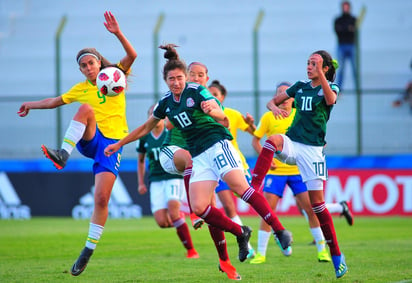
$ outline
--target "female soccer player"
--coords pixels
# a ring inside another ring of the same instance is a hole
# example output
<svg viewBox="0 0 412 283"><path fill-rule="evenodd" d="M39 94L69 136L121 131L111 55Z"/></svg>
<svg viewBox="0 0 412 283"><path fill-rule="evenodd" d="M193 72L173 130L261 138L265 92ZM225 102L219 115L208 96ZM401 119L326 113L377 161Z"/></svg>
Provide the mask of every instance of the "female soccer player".
<svg viewBox="0 0 412 283"><path fill-rule="evenodd" d="M113 186L118 174L122 149L108 159L103 151L106 146L117 141L127 135L128 129L126 118L126 104L124 92L116 96L112 97L101 95L96 86L96 78L100 70L112 64L93 48L85 48L78 52L76 59L80 69L86 80L75 85L66 93L59 96L38 101L26 102L22 104L18 112L21 117L27 116L31 109L50 109L74 102L82 103L79 108L65 134L61 149L54 150L42 145L42 149L46 157L52 161L56 168L60 170L65 167L67 161L75 146L85 156L94 160L93 171L95 178L94 208L90 223L88 235L85 247L71 269L71 274L76 277L83 272L102 234L108 215L108 204ZM111 12L105 12L105 26L108 31L116 36L124 48L126 56L116 65L128 74L133 63L137 56L136 51L121 30L115 17Z"/></svg>
<svg viewBox="0 0 412 283"><path fill-rule="evenodd" d="M271 136L265 142L257 160L252 179L254 187L259 188L271 164L274 155L283 162L290 165L297 165L308 190L312 208L319 220L323 234L329 246L337 279L344 276L348 269L346 264L344 255L340 251L332 218L325 204L323 188L324 182L327 178L327 172L324 153L326 126L331 111L339 93L339 87L333 83L337 66L328 52L321 50L311 54L307 62L307 69L308 81L298 81L281 94L275 97L269 105L270 110L275 114L287 117L287 112L277 107L284 101L290 97L295 98L296 115L291 126L285 134L279 134Z"/></svg>
<svg viewBox="0 0 412 283"><path fill-rule="evenodd" d="M178 129L176 129L166 118L166 124L169 131L160 153L160 161L162 166L165 171L171 174L178 174L183 175L186 192L187 196L189 196L189 182L192 169L192 159L187 147L186 142ZM188 66L188 73L189 71L188 81L198 83L206 87L207 82L209 78L207 72L206 66L198 62L194 62ZM188 202L192 224L195 230L199 229L204 224L204 220L193 213L190 204L190 200L188 197Z"/></svg>
<svg viewBox="0 0 412 283"><path fill-rule="evenodd" d="M137 171L138 179L138 191L141 195L147 192L147 188L145 182L145 158L147 157L149 164L148 178L150 183L150 193L151 209L155 219L159 227L164 228L175 227L178 235L183 245L187 251L186 258L198 258L199 256L193 245L189 230L184 218L180 213L180 205L182 200L186 195L184 188L183 179L181 175L174 175L166 173L160 164L159 157L160 149L166 136L167 132L163 121L158 123L152 131L147 135L138 140L136 148L138 155ZM147 114L151 117L154 106L151 106Z"/></svg>
<svg viewBox="0 0 412 283"><path fill-rule="evenodd" d="M310 232L315 240L318 252L318 262L331 262L330 257L325 247L325 240L318 220L311 207L310 201L306 186L303 182L298 169L297 165L288 165L274 158L272 163L264 181L263 190L264 195L272 209L276 209L279 199L283 197L283 193L287 184L290 188L295 196L298 207L306 213L310 228ZM275 117L271 111L266 112L262 117L254 134L252 145L258 154L263 150L260 141L263 136L269 137L275 134L284 134L291 124L296 114L296 109L292 107L294 99L290 97L277 107L289 113L286 117L279 115ZM258 238L257 253L254 259L249 262L252 264L259 264L266 262L266 256L267 244L270 237L270 227L263 221L261 221L258 233ZM291 84L287 82L282 82L277 86L275 96L282 94Z"/></svg>
<svg viewBox="0 0 412 283"><path fill-rule="evenodd" d="M189 197L189 183L192 170L192 158L190 154L186 143L180 131L176 128L166 119L168 127L170 129L161 149L160 156L161 165L166 172L173 174L183 174L186 192L188 198L188 202L192 224L195 229L199 229L204 222L202 218L194 214L191 209ZM228 254L226 240L224 232L220 229L211 225L207 225L209 232L217 250L219 258L219 270L225 273L229 279L238 280L242 277L237 272L235 268L231 263ZM193 62L187 67L188 75L188 81L197 83L205 87L209 79L207 66L199 62ZM215 206L215 198L210 203Z"/></svg>
<svg viewBox="0 0 412 283"><path fill-rule="evenodd" d="M239 248L239 259L242 263L248 256L248 243L252 230L246 226L240 226L228 218L218 209L212 206L211 203L218 180L222 178L234 192L251 205L271 226L278 238L282 250L289 249L292 241L291 233L285 229L269 206L264 196L250 187L244 175L240 159L229 141L232 137L227 128L229 124L228 119L214 98L206 88L200 85L187 82L186 64L180 60L173 44L160 47L166 50L164 56L167 60L163 70L163 76L170 90L158 103L149 119L126 137L114 144L108 145L105 150L105 155L110 156L124 145L138 139L146 134L162 119L167 117L175 127L181 131L185 139L192 157L193 165L190 181L189 196L193 212L204 219L206 223L236 235Z"/></svg>

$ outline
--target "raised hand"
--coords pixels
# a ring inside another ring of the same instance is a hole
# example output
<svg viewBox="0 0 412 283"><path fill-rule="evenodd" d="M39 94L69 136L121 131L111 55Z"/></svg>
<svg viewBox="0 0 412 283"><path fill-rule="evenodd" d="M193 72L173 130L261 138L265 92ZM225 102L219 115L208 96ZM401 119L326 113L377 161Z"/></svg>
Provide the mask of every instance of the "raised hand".
<svg viewBox="0 0 412 283"><path fill-rule="evenodd" d="M314 61L316 69L320 72L322 72L323 64L323 59L321 55L317 54L314 54L311 56L313 61Z"/></svg>
<svg viewBox="0 0 412 283"><path fill-rule="evenodd" d="M246 116L242 118L244 119L244 120L249 126L253 126L254 124L254 118L250 113L246 113Z"/></svg>
<svg viewBox="0 0 412 283"><path fill-rule="evenodd" d="M118 23L115 17L110 11L106 11L104 15L106 21L104 24L107 30L112 33L115 34L116 34L121 31Z"/></svg>

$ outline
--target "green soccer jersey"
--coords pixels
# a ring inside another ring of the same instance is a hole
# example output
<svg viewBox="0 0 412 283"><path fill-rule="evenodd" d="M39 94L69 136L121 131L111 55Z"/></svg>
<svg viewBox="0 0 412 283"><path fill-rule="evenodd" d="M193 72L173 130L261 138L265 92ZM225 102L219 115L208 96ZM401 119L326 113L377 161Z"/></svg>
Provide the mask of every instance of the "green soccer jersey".
<svg viewBox="0 0 412 283"><path fill-rule="evenodd" d="M150 182L154 181L158 181L171 179L178 178L183 178L179 175L173 175L168 173L164 171L160 163L159 158L160 149L166 137L168 131L164 130L160 136L156 137L151 133L148 134L137 141L136 148L136 152L145 154L149 162L149 168L148 177Z"/></svg>
<svg viewBox="0 0 412 283"><path fill-rule="evenodd" d="M187 146L186 142L182 135L182 134L179 129L173 128L167 132L167 135L163 143L163 146L167 146L174 145L187 150L188 149Z"/></svg>
<svg viewBox="0 0 412 283"><path fill-rule="evenodd" d="M292 124L286 134L291 140L309 145L318 146L324 146L326 143L325 139L326 131L326 125L330 115L333 105L328 106L325 101L323 91L320 85L312 88L311 81L298 81L286 90L287 95L290 97L294 97L294 103L297 110L295 117ZM338 94L339 94L339 87L333 83L329 83L332 90Z"/></svg>
<svg viewBox="0 0 412 283"><path fill-rule="evenodd" d="M176 101L173 94L169 91L165 95L158 103L154 109L153 116L159 119L163 119L167 116L174 127L181 131L182 135L186 142L189 151L193 158L203 152L217 142L224 139L233 140L229 130L201 110L201 102L212 99L215 99L209 91L204 87L195 83L187 83L185 88L182 93L179 101Z"/></svg>

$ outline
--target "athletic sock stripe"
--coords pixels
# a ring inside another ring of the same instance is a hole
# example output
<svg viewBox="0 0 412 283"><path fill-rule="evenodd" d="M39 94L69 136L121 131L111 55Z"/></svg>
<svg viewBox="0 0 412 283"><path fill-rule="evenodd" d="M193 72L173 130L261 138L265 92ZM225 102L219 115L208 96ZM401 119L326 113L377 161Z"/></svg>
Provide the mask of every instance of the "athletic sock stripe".
<svg viewBox="0 0 412 283"><path fill-rule="evenodd" d="M276 151L276 147L271 144L267 142L265 142L263 146L263 148L265 148L274 152Z"/></svg>
<svg viewBox="0 0 412 283"><path fill-rule="evenodd" d="M179 219L173 222L173 226L176 228L180 227L181 226L186 223L184 218L179 218Z"/></svg>
<svg viewBox="0 0 412 283"><path fill-rule="evenodd" d="M241 198L243 198L241 199L247 202L254 192L255 190L253 188L249 187L244 193Z"/></svg>
<svg viewBox="0 0 412 283"><path fill-rule="evenodd" d="M317 206L312 207L312 209L314 212L315 213L319 213L323 212L326 208L326 204L324 203L321 204Z"/></svg>
<svg viewBox="0 0 412 283"><path fill-rule="evenodd" d="M184 174L183 172L183 176L188 176L189 174L189 177L192 173L192 169L185 169Z"/></svg>
<svg viewBox="0 0 412 283"><path fill-rule="evenodd" d="M205 219L209 213L211 209L211 208L210 204L205 211L200 217L203 219Z"/></svg>
<svg viewBox="0 0 412 283"><path fill-rule="evenodd" d="M229 162L230 166L233 168L239 167L238 166L238 165L234 158L232 153L229 148L228 142L226 141L220 141L220 142L222 145L223 150L224 154Z"/></svg>
<svg viewBox="0 0 412 283"><path fill-rule="evenodd" d="M63 141L68 144L72 146L73 147L77 144L73 141L66 138L65 137Z"/></svg>
<svg viewBox="0 0 412 283"><path fill-rule="evenodd" d="M88 237L87 240L89 242L94 243L92 244L96 244L100 241L99 240Z"/></svg>

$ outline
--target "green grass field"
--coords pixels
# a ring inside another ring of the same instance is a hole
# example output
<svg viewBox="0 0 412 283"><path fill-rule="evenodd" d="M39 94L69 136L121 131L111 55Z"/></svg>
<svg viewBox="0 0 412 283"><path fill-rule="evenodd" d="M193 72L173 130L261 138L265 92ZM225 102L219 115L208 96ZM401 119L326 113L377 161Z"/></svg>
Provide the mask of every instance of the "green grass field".
<svg viewBox="0 0 412 283"><path fill-rule="evenodd" d="M194 244L200 255L200 259L185 259L184 250L178 239L174 229L159 229L151 217L146 217L141 219L129 220L108 220L101 240L85 271L78 277L71 276L69 271L84 245L88 228L88 221L81 221L68 218L36 218L26 221L0 220L0 282L176 282L229 282L225 274L218 271L218 257L206 227L197 231L191 230ZM228 248L232 263L241 275L243 282L412 282L412 218L402 217L375 218L357 217L353 227L348 226L343 218L335 217L335 224L341 249L346 255L349 273L339 280L335 278L334 271L331 263L317 263L315 246L309 245L311 238L306 221L303 217L281 217L281 221L294 235L293 253L292 257L284 257L272 239L268 250L266 264L252 265L247 262L240 263L237 259L238 250L235 237L227 233ZM256 246L259 219L255 217L242 217L243 222L253 228L251 244Z"/></svg>

